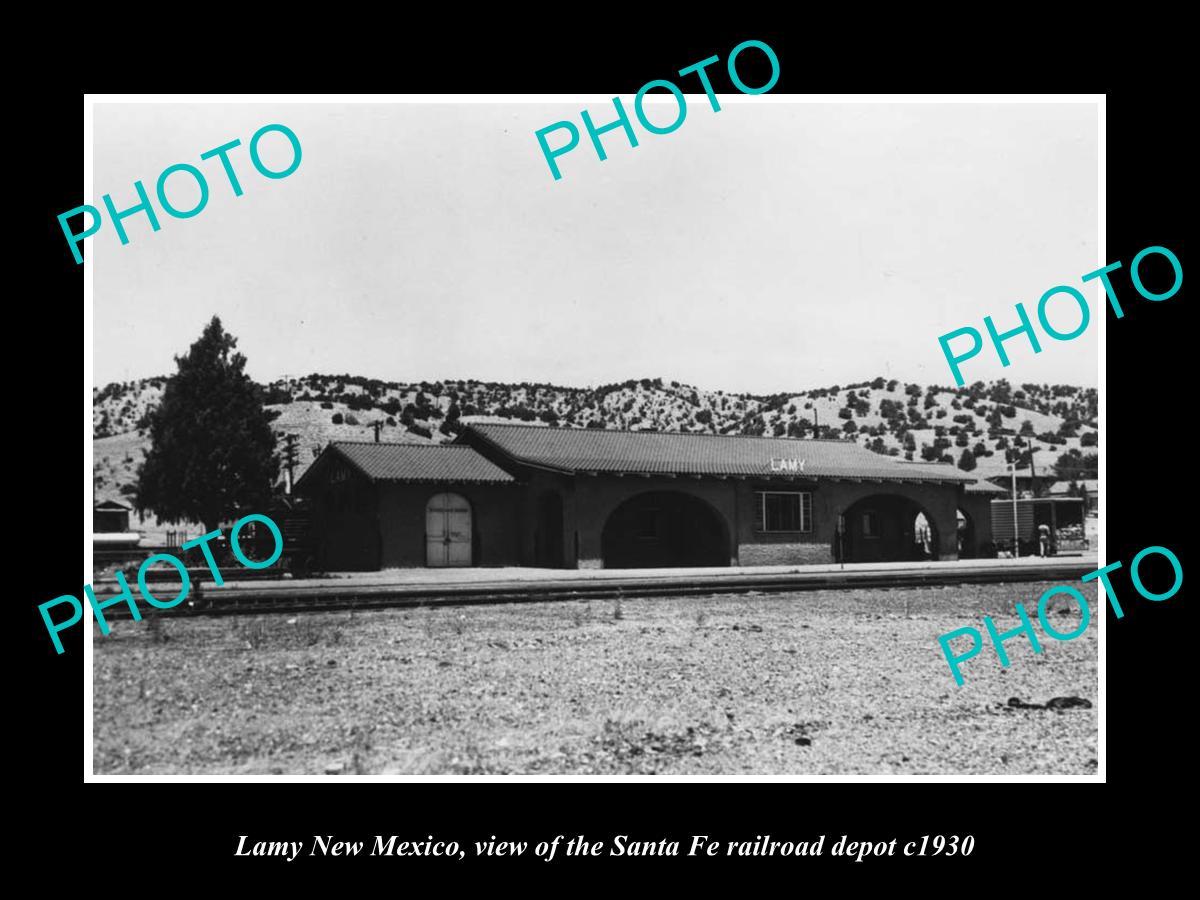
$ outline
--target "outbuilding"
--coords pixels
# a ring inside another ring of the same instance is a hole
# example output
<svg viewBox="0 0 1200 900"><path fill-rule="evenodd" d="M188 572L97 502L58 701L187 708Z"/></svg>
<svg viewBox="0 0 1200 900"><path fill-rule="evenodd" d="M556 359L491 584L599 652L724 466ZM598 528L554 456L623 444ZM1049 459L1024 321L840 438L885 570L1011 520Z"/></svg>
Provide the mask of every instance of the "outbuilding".
<svg viewBox="0 0 1200 900"><path fill-rule="evenodd" d="M312 498L317 563L329 569L369 569L403 566L514 565L573 568L625 568L758 565L958 558L959 550L958 508L973 477L949 465L908 463L874 453L850 441L820 440L474 423L448 445L334 442L299 481L296 489Z"/></svg>

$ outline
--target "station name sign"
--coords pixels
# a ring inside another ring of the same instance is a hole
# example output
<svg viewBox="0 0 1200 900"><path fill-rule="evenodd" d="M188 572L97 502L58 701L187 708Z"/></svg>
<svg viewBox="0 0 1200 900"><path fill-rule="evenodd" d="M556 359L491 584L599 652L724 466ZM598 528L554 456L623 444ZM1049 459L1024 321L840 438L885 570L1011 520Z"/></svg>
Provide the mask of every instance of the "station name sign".
<svg viewBox="0 0 1200 900"><path fill-rule="evenodd" d="M804 470L805 460L792 458L771 458L769 464L771 472L797 472L802 473Z"/></svg>

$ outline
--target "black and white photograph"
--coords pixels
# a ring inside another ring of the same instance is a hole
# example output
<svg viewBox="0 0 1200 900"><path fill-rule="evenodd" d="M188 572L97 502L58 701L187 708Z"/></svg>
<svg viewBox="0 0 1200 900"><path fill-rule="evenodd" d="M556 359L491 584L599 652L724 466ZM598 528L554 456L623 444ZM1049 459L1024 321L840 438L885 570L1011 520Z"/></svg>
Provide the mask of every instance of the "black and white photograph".
<svg viewBox="0 0 1200 900"><path fill-rule="evenodd" d="M1103 566L1099 350L1107 301L1095 271L1104 266L1102 97L828 97L720 92L719 103L682 79L685 95L606 96L149 98L97 96L91 107L90 213L68 220L85 257L91 315L91 586L99 611L85 605L91 775L218 779L500 776L724 778L1100 777L1100 621L1108 604L1089 574Z"/></svg>

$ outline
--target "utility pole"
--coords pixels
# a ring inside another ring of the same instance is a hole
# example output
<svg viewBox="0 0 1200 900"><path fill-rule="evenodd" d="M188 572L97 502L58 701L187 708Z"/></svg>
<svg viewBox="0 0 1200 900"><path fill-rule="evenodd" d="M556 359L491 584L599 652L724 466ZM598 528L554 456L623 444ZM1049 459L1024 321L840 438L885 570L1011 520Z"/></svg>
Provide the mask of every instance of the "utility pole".
<svg viewBox="0 0 1200 900"><path fill-rule="evenodd" d="M294 482L294 469L298 462L298 435L291 433L283 434L285 444L283 458L287 476L285 488L288 495L292 495Z"/></svg>
<svg viewBox="0 0 1200 900"><path fill-rule="evenodd" d="M1012 498L1014 549L1014 558L1019 558L1019 538L1018 515L1017 484L1016 478L1017 466L1014 460L1009 467L1012 474L1011 491Z"/></svg>
<svg viewBox="0 0 1200 900"><path fill-rule="evenodd" d="M383 420L376 420L369 425L374 429L374 440L376 443L380 442L380 431L384 424Z"/></svg>

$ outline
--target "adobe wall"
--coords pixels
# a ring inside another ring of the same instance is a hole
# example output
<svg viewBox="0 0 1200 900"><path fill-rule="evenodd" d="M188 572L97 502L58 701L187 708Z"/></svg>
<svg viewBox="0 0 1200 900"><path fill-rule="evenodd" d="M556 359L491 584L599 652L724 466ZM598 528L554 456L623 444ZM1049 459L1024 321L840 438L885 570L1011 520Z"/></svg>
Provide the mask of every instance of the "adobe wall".
<svg viewBox="0 0 1200 900"><path fill-rule="evenodd" d="M425 510L430 497L443 492L455 493L467 498L472 510L472 565L483 566L515 565L519 563L518 520L520 490L512 485L453 485L382 483L377 485L379 493L379 533L381 568L426 566L425 531Z"/></svg>

